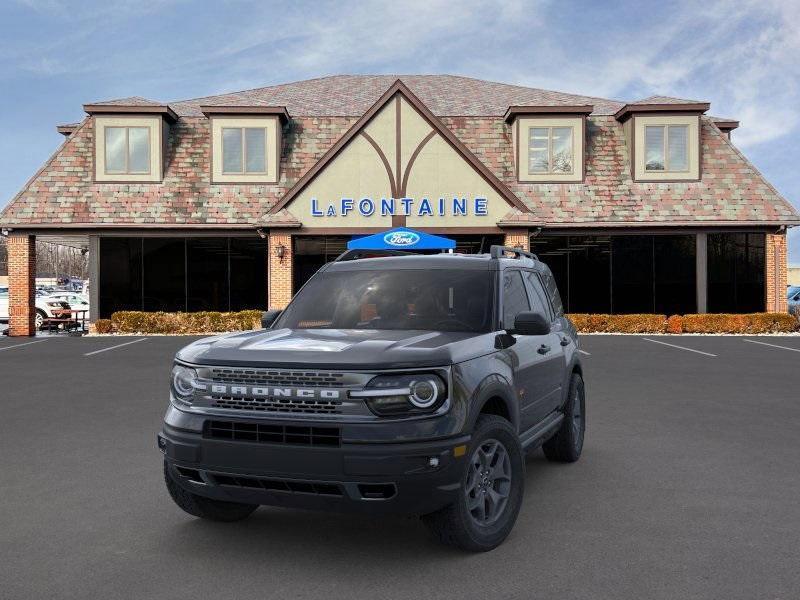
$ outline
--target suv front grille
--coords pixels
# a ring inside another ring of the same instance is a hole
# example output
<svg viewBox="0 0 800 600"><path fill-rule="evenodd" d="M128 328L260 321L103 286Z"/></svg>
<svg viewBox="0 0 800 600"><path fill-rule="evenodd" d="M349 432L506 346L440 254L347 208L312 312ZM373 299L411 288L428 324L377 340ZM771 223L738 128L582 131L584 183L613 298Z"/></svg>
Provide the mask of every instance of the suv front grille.
<svg viewBox="0 0 800 600"><path fill-rule="evenodd" d="M233 421L215 421L206 421L204 429L204 437L214 439L221 439L234 441L282 444L322 446L340 446L341 442L340 429L336 427L321 427L252 423Z"/></svg>
<svg viewBox="0 0 800 600"><path fill-rule="evenodd" d="M221 383L241 383L254 385L273 386L327 387L343 387L344 373L319 372L287 371L270 369L224 368L211 368L211 381Z"/></svg>
<svg viewBox="0 0 800 600"><path fill-rule="evenodd" d="M224 396L211 394L212 407L237 410L246 410L268 412L317 414L339 414L342 402L337 400L276 398L262 397L246 397Z"/></svg>

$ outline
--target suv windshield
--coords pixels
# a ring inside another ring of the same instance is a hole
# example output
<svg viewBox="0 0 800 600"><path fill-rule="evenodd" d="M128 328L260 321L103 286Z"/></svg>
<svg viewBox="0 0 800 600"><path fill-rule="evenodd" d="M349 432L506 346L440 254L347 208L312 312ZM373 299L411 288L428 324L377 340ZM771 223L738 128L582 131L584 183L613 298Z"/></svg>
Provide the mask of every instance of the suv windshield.
<svg viewBox="0 0 800 600"><path fill-rule="evenodd" d="M317 328L418 330L488 332L492 324L492 278L489 272L482 270L389 270L385 271L343 271L317 274L301 290L277 321L274 327L308 329Z"/></svg>

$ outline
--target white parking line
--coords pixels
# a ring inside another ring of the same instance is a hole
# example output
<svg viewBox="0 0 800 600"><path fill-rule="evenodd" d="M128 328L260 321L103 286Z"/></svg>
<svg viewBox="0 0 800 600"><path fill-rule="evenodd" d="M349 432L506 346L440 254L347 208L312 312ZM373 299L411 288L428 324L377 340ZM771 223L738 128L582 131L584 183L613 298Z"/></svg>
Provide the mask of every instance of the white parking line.
<svg viewBox="0 0 800 600"><path fill-rule="evenodd" d="M641 338L643 340L675 348L692 352L712 357L717 357L717 355L710 353L698 350L677 345L668 343L661 341L648 338Z"/></svg>
<svg viewBox="0 0 800 600"><path fill-rule="evenodd" d="M128 342L105 348L90 352L84 354L84 356L89 356L97 354L103 352L130 345L139 342L144 341L149 338L142 338Z"/></svg>
<svg viewBox="0 0 800 600"><path fill-rule="evenodd" d="M800 352L800 349L783 346L782 345L772 344L755 340L747 339L743 339L743 341L758 344L772 347L791 351Z"/></svg>
<svg viewBox="0 0 800 600"><path fill-rule="evenodd" d="M579 349L578 351L582 354L587 356L591 356L592 355L588 352Z"/></svg>
<svg viewBox="0 0 800 600"><path fill-rule="evenodd" d="M29 342L2 347L0 347L0 351L2 351L20 347L24 346L28 346L33 344L40 343L48 341L49 340L37 340L35 341Z"/></svg>

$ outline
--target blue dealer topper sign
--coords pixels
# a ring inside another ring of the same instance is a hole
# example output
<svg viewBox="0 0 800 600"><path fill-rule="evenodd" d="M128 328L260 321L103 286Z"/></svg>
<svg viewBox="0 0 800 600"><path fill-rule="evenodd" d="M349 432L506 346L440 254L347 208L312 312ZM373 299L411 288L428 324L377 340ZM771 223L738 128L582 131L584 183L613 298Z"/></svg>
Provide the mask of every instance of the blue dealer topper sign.
<svg viewBox="0 0 800 600"><path fill-rule="evenodd" d="M311 217L333 217L340 216L345 217L352 212L356 212L366 218L374 215L385 216L406 215L439 217L450 216L488 216L487 198L478 197L471 198L461 197L431 199L424 197L420 199L408 198L383 198L377 200L367 197L358 200L343 197L338 201L320 204L317 198L311 198Z"/></svg>

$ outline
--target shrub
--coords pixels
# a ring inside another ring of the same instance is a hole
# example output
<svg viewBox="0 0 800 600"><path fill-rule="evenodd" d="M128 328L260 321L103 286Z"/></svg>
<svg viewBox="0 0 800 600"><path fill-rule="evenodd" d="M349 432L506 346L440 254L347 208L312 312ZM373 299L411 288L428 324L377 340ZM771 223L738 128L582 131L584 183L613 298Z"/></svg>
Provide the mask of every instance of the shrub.
<svg viewBox="0 0 800 600"><path fill-rule="evenodd" d="M683 331L689 333L727 333L750 334L786 332L798 331L798 319L786 313L752 313L750 314L692 314L683 316Z"/></svg>
<svg viewBox="0 0 800 600"><path fill-rule="evenodd" d="M599 314L576 314L568 315L579 332L588 333L668 333L672 334L689 333L718 333L753 334L800 331L800 323L795 316L785 313L753 313L751 314L701 314L673 315L668 318L664 315L650 314L617 315Z"/></svg>
<svg viewBox="0 0 800 600"><path fill-rule="evenodd" d="M236 312L220 312L208 311L189 313L146 312L136 311L122 311L112 314L111 322L115 330L121 333L151 333L172 334L213 333L250 330L260 328L262 312L257 310L247 310Z"/></svg>
<svg viewBox="0 0 800 600"><path fill-rule="evenodd" d="M649 314L630 314L620 315L598 314L570 314L569 317L579 332L629 333L664 333L667 315Z"/></svg>
<svg viewBox="0 0 800 600"><path fill-rule="evenodd" d="M113 329L112 325L112 321L109 319L99 319L95 321L94 326L96 333L103 334L111 333Z"/></svg>
<svg viewBox="0 0 800 600"><path fill-rule="evenodd" d="M666 333L675 334L679 334L683 332L683 318L679 315L673 315L668 318L666 324Z"/></svg>

